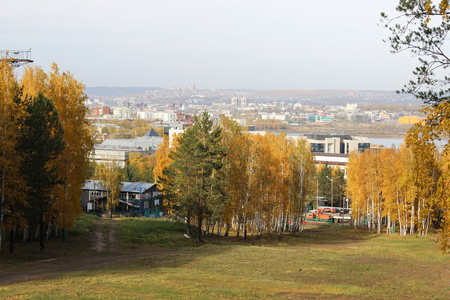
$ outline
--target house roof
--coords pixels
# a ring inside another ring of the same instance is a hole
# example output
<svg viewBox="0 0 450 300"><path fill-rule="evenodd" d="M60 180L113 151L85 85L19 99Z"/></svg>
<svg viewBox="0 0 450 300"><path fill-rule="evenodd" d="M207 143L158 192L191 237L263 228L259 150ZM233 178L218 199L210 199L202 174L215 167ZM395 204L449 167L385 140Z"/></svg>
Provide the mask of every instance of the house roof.
<svg viewBox="0 0 450 300"><path fill-rule="evenodd" d="M146 132L143 136L146 137L144 136L151 137L160 137L160 136L152 127L150 130Z"/></svg>
<svg viewBox="0 0 450 300"><path fill-rule="evenodd" d="M101 144L95 146L95 149L121 150L128 150L151 149L155 149L159 148L159 144L163 142L163 138L161 137L155 132L156 136L151 133L153 135L147 135L147 131L146 135L132 139L107 139Z"/></svg>
<svg viewBox="0 0 450 300"><path fill-rule="evenodd" d="M152 183L140 182L122 182L122 185L121 192L139 193L141 188L141 192L143 193L150 189L151 188L157 184ZM82 190L106 190L101 184L101 180L87 180L82 188Z"/></svg>

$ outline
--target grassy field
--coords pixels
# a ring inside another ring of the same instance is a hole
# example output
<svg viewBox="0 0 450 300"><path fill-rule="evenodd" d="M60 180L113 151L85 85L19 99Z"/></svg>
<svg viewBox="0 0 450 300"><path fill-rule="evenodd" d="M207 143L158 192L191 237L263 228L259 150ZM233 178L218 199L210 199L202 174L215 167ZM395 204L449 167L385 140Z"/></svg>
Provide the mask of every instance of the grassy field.
<svg viewBox="0 0 450 300"><path fill-rule="evenodd" d="M7 299L166 299L256 298L297 299L450 299L450 257L438 251L437 236L433 235L425 238L379 235L333 225L309 225L304 233L294 236L286 235L281 238L273 236L254 237L244 241L235 237L207 238L202 246L183 237L184 224L164 220L119 219L111 221L106 219L82 219L83 223L70 232L67 242L48 242L46 253L42 254L23 245L13 257L4 253L0 262L0 299ZM100 240L106 245L100 252L91 246ZM96 231L100 232L106 238L92 238Z"/></svg>

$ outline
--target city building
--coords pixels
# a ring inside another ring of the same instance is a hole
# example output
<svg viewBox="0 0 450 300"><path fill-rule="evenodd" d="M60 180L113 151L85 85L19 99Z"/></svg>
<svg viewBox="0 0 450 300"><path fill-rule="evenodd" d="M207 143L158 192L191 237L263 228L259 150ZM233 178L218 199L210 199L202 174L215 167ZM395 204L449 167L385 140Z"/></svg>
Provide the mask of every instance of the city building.
<svg viewBox="0 0 450 300"><path fill-rule="evenodd" d="M241 107L243 107L247 106L247 98L245 97L244 96L241 100Z"/></svg>
<svg viewBox="0 0 450 300"><path fill-rule="evenodd" d="M271 120L286 121L287 119L287 115L285 114L277 114L273 113L271 114L265 113L261 113L261 119L264 120Z"/></svg>
<svg viewBox="0 0 450 300"><path fill-rule="evenodd" d="M97 108L93 108L92 113L93 116L96 117L102 117L104 115L109 115L110 113L110 108L108 107L95 107Z"/></svg>
<svg viewBox="0 0 450 300"><path fill-rule="evenodd" d="M137 112L137 118L151 120L159 120L163 122L177 122L178 120L178 114L172 111L139 111L141 112Z"/></svg>
<svg viewBox="0 0 450 300"><path fill-rule="evenodd" d="M113 110L113 114L115 118L120 119L126 119L131 117L131 111L129 108L125 107L121 107L119 108L114 108Z"/></svg>
<svg viewBox="0 0 450 300"><path fill-rule="evenodd" d="M408 125L416 124L424 121L424 118L417 116L404 116L399 118L399 124L403 124Z"/></svg>
<svg viewBox="0 0 450 300"><path fill-rule="evenodd" d="M359 151L364 152L365 150L370 148L370 139L363 137L353 137L349 135L329 134L308 134L299 137L303 137L307 139L311 146L311 151L314 153L341 154L348 154L353 151Z"/></svg>
<svg viewBox="0 0 450 300"><path fill-rule="evenodd" d="M331 117L327 117L319 115L309 115L308 120L309 122L318 123L327 123L333 121L333 118Z"/></svg>
<svg viewBox="0 0 450 300"><path fill-rule="evenodd" d="M152 129L147 132L147 133L140 137L133 139L107 139L100 144L94 146L94 150L90 159L97 163L106 163L104 164L117 163L120 167L124 167L129 158L130 153L137 152L135 153L150 154L155 153L160 144L164 140Z"/></svg>
<svg viewBox="0 0 450 300"><path fill-rule="evenodd" d="M315 165L324 164L333 166L337 166L344 170L348 160L348 156L353 151L359 151L363 152L366 150L370 149L370 140L365 137L353 137L349 135L319 134L305 134L307 135L295 136L288 135L288 137L295 140L296 139L302 138L306 139L311 146L311 151L315 157Z"/></svg>

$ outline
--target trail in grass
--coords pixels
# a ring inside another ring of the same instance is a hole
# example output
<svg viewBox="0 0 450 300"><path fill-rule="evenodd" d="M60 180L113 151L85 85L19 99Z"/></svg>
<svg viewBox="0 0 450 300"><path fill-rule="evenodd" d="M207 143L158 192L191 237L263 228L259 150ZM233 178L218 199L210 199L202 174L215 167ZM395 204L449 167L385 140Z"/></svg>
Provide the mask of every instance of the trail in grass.
<svg viewBox="0 0 450 300"><path fill-rule="evenodd" d="M114 252L118 251L117 242L118 242L117 239L116 222L114 219L111 219L110 223L109 221L109 232L108 236L109 250Z"/></svg>
<svg viewBox="0 0 450 300"><path fill-rule="evenodd" d="M102 228L105 222L105 220L103 219L101 219L97 222L95 230L93 233L92 238L93 247L92 247L95 252L103 252L105 247L104 236L102 232Z"/></svg>
<svg viewBox="0 0 450 300"><path fill-rule="evenodd" d="M106 251L114 252L118 251L117 243L117 239L116 234L117 236L116 223L117 221L113 219L108 220L100 219L97 223L94 231L92 237L92 245L93 243L92 249L96 252L100 253Z"/></svg>

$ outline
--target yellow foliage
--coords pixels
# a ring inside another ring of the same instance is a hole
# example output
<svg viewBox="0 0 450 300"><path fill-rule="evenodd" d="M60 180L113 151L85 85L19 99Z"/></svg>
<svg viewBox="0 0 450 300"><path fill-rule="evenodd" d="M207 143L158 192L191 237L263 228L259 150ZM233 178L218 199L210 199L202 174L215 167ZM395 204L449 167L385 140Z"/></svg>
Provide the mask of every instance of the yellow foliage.
<svg viewBox="0 0 450 300"><path fill-rule="evenodd" d="M1 235L4 229L8 230L16 226L20 228L26 223L23 215L23 211L17 208L26 206L25 197L26 187L19 168L22 159L19 155L16 149L19 135L19 128L21 119L26 115L25 111L22 106L17 103L14 98L21 96L19 92L19 87L11 65L4 60L0 60L0 163L1 184L0 189L1 193L0 232ZM0 251L1 249L1 236L0 238Z"/></svg>
<svg viewBox="0 0 450 300"><path fill-rule="evenodd" d="M61 73L57 65L53 62L50 73L46 74L41 67L33 66L26 67L21 82L23 86L23 90L26 95L34 96L41 92L47 97L52 99L58 112L61 124L64 131L64 139L66 143L66 147L61 155L55 160L55 164L62 179L64 184L55 186L53 193L55 198L52 208L48 215L54 217L57 224L62 228L71 227L75 218L82 214L80 200L82 191L81 188L85 182L89 161L89 154L93 148L93 141L86 115L88 111L84 104L87 97L84 92L85 86L74 78L70 72L63 72Z"/></svg>

